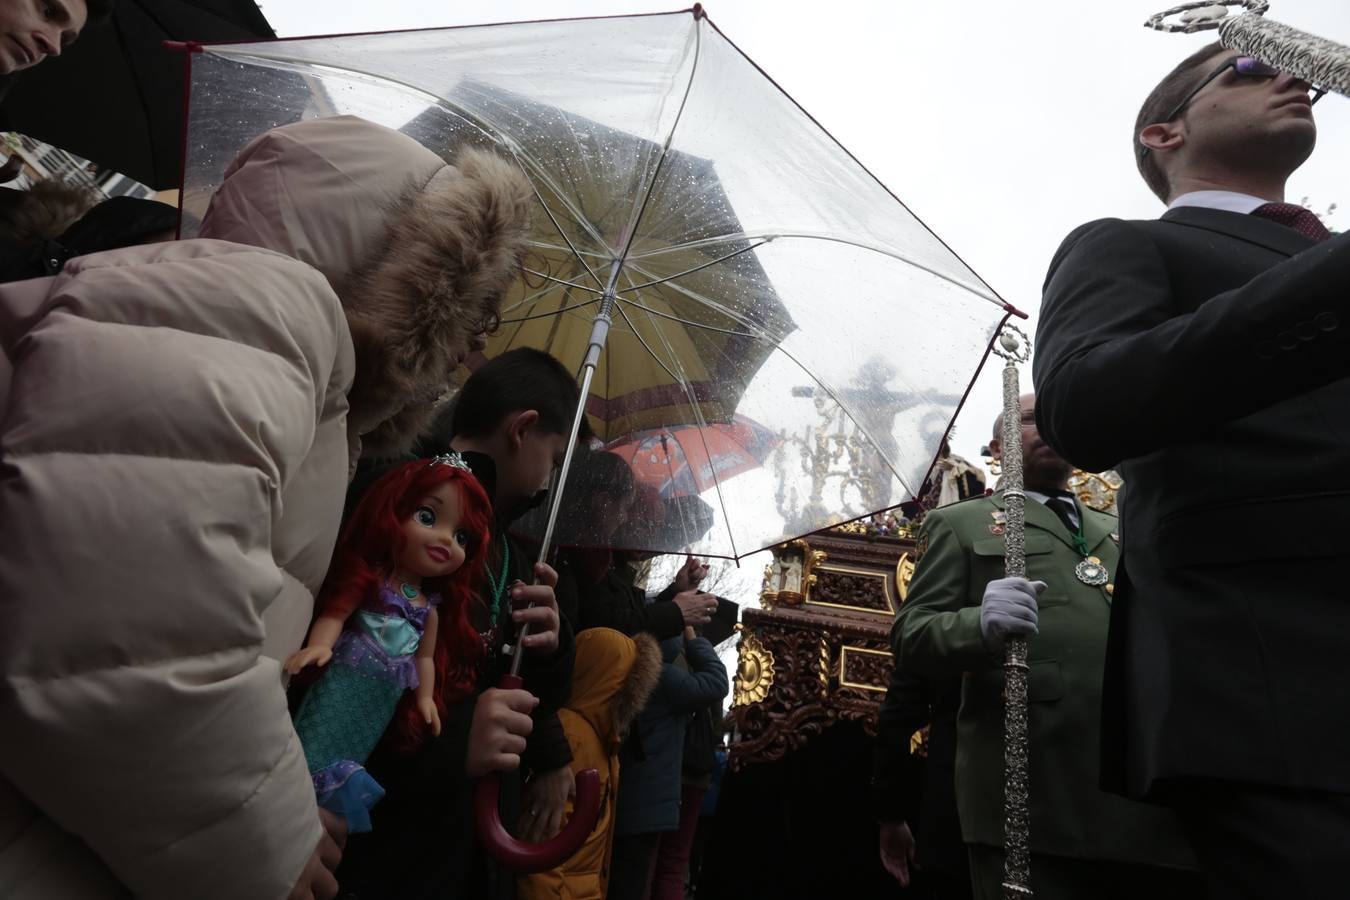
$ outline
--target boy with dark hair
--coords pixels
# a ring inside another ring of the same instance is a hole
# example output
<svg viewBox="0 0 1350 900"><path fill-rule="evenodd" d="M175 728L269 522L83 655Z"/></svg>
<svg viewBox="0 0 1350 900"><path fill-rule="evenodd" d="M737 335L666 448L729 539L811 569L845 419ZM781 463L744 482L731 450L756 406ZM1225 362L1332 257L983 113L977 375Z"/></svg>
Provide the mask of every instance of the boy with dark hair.
<svg viewBox="0 0 1350 900"><path fill-rule="evenodd" d="M480 689L490 690L509 669L516 628L529 620L532 632L515 651L528 653L522 670L528 690L540 699L520 761L530 777L522 789L519 776L503 775L501 815L510 828L521 809L552 824L550 835L561 828L565 807L574 790L571 750L556 713L569 696L574 653L571 625L559 616L554 591L557 575L549 565L535 562L536 552L506 534L510 524L546 497L548 482L564 456L579 393L574 377L557 361L539 350L520 348L498 356L473 373L449 410L444 410L415 449L420 456L459 451L493 500L494 518L492 542L487 558L488 594L473 615L489 653L480 666ZM367 767L388 792L373 811L373 832L351 837L339 876L344 891L360 898L511 897L515 879L486 859L473 834L469 795L471 733L474 703L452 712L441 734L411 758L381 749Z"/></svg>

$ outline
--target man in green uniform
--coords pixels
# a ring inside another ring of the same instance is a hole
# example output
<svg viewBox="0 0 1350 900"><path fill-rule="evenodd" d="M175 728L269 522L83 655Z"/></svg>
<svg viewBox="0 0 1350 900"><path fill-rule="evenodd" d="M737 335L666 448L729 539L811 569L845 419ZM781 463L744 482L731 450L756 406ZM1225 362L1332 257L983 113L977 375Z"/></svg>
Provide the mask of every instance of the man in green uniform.
<svg viewBox="0 0 1350 900"><path fill-rule="evenodd" d="M964 674L957 735L956 792L962 832L970 857L975 900L999 900L1003 895L1003 643L1009 635L1029 638L1030 835L1032 888L1038 898L1192 898L1204 895L1190 849L1168 811L1104 793L1098 787L1100 690L1119 538L1116 518L1083 506L1066 489L1071 467L1039 438L1034 419L1034 395L1022 396L1027 578L1004 578L1005 507L1002 491L930 511L919 534L915 576L891 635L898 663L913 673L932 678ZM998 457L1001 423L996 423L991 448Z"/></svg>

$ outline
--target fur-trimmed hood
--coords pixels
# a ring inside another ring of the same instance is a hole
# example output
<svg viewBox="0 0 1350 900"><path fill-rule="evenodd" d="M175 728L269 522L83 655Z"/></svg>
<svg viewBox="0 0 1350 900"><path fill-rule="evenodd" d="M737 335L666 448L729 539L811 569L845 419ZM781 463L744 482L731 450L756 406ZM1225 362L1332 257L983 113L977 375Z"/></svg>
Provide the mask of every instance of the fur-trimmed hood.
<svg viewBox="0 0 1350 900"><path fill-rule="evenodd" d="M468 340L495 322L502 295L514 275L526 234L533 189L517 166L488 151L464 149L452 166L408 136L353 116L305 121L273 130L250 142L230 164L203 220L199 236L265 247L311 264L324 275L342 302L355 347L357 370L350 398L349 430L379 452L404 450L431 417L453 371L468 352Z"/></svg>
<svg viewBox="0 0 1350 900"><path fill-rule="evenodd" d="M661 648L650 635L643 634L630 638L613 629L595 628L581 631L576 636L576 659L572 683L572 696L566 707L584 718L598 735L619 741L645 706L660 677L662 667Z"/></svg>

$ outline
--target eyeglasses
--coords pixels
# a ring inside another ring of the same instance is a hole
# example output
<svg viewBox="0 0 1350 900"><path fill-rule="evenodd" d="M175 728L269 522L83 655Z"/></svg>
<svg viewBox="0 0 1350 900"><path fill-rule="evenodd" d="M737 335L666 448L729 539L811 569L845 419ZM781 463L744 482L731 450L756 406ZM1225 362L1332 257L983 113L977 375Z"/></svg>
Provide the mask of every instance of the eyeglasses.
<svg viewBox="0 0 1350 900"><path fill-rule="evenodd" d="M1231 68L1237 76L1245 78L1272 78L1282 73L1279 69L1250 56L1237 56L1229 59L1205 78L1193 89L1164 117L1158 121L1162 123L1170 122L1177 118L1200 91ZM1327 91L1320 89L1315 89L1308 105L1316 104ZM1144 146L1142 153L1147 156L1151 148Z"/></svg>

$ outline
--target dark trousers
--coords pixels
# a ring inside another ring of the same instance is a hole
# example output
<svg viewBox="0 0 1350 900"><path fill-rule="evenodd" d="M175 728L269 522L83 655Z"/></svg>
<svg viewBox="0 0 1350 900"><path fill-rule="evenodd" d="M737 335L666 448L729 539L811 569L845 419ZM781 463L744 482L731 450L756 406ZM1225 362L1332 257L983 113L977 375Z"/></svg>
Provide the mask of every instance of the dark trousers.
<svg viewBox="0 0 1350 900"><path fill-rule="evenodd" d="M616 836L613 847L607 895L607 900L648 900L650 892L660 833L647 833Z"/></svg>
<svg viewBox="0 0 1350 900"><path fill-rule="evenodd" d="M1200 873L1181 870L1104 860L1092 860L1033 853L1031 857L1031 887L1037 900L1198 900L1203 897L1204 883ZM1001 848L970 843L969 847L973 900L1002 900L1004 855Z"/></svg>
<svg viewBox="0 0 1350 900"><path fill-rule="evenodd" d="M1214 900L1343 900L1350 895L1350 880L1344 863L1350 854L1350 795L1220 782L1185 783L1169 790L1168 801L1173 805L1206 874L1210 897Z"/></svg>

